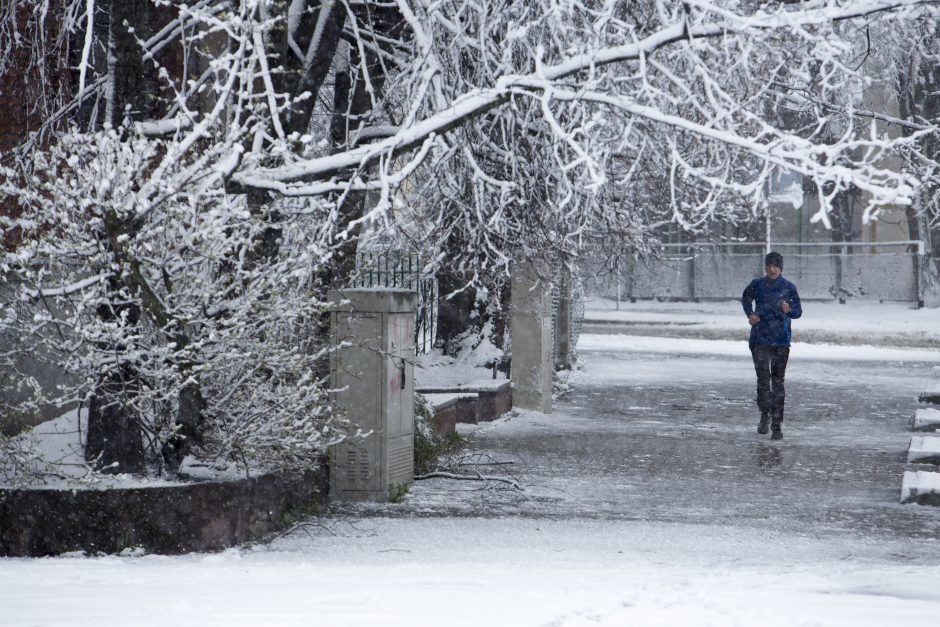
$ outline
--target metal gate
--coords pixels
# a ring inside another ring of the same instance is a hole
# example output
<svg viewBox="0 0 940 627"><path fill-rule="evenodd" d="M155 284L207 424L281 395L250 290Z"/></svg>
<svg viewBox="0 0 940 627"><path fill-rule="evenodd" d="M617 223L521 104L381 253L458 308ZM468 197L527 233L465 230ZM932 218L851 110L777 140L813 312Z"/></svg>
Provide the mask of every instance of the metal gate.
<svg viewBox="0 0 940 627"><path fill-rule="evenodd" d="M416 252L394 251L368 251L357 254L356 272L350 282L350 287L368 288L379 287L389 287L410 289L417 293L418 299L415 323L415 350L417 354L424 354L429 352L433 346L437 328L437 302L438 292L437 281L433 274L424 271L424 265Z"/></svg>

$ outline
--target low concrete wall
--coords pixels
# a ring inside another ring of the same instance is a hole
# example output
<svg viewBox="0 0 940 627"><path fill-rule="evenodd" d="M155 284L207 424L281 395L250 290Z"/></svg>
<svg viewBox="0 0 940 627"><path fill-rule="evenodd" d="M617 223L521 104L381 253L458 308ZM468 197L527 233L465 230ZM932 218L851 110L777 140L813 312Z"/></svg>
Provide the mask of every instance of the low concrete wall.
<svg viewBox="0 0 940 627"><path fill-rule="evenodd" d="M439 434L444 435L455 432L457 423L468 423L477 424L478 395L474 393L458 392L450 388L421 388L416 391L423 395L430 405L433 413L431 420L431 424ZM433 390L445 390L442 392Z"/></svg>
<svg viewBox="0 0 940 627"><path fill-rule="evenodd" d="M512 390L510 381L506 380L499 384L484 388L480 387L477 391L479 399L477 413L479 421L492 421L512 409Z"/></svg>
<svg viewBox="0 0 940 627"><path fill-rule="evenodd" d="M936 388L931 388L920 393L919 398L919 402L934 405L940 405L940 387Z"/></svg>
<svg viewBox="0 0 940 627"><path fill-rule="evenodd" d="M472 395L462 396L457 399L456 404L456 423L476 424L479 422L478 407L478 399L477 395L473 394Z"/></svg>
<svg viewBox="0 0 940 627"><path fill-rule="evenodd" d="M435 415L432 423L439 420L444 424L453 418L456 423L475 423L492 421L512 409L512 386L510 380L486 380L454 386L418 387L415 391L424 395L432 405Z"/></svg>
<svg viewBox="0 0 940 627"><path fill-rule="evenodd" d="M0 556L43 556L73 551L112 553L138 546L149 552L167 554L217 550L253 539L285 527L294 520L325 506L328 493L328 470L325 463L321 470L290 478L268 475L239 481L194 483L178 486L106 490L0 489Z"/></svg>
<svg viewBox="0 0 940 627"><path fill-rule="evenodd" d="M912 430L918 432L934 432L940 429L940 410L931 406L926 408L920 408L916 410L912 420Z"/></svg>
<svg viewBox="0 0 940 627"><path fill-rule="evenodd" d="M915 504L931 506L940 506L940 494L933 492L925 492L921 493L914 493L903 496L900 501L901 504Z"/></svg>
<svg viewBox="0 0 940 627"><path fill-rule="evenodd" d="M772 246L785 257L784 276L797 284L802 300L856 299L861 300L915 302L926 300L921 280L923 259L895 244L876 254L870 254L870 248L859 243L854 244L855 251L834 252L842 248L837 242L830 246L805 249L792 244L777 243ZM766 251L763 242L733 251L716 250L707 244L669 247L666 257L645 261L632 259L625 261L619 280L619 292L622 299L714 300L739 299L743 290L752 279L763 275L763 256ZM614 299L618 292L618 278L614 277L597 280L598 293Z"/></svg>
<svg viewBox="0 0 940 627"><path fill-rule="evenodd" d="M451 398L446 402L433 407L434 413L431 419L431 424L436 433L440 435L448 435L456 432L457 413L457 398Z"/></svg>

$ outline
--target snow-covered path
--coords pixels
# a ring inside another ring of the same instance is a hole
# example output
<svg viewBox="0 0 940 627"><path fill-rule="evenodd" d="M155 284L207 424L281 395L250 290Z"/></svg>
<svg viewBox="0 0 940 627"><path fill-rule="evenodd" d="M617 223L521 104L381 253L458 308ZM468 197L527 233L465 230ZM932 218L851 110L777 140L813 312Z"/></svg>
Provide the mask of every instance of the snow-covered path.
<svg viewBox="0 0 940 627"><path fill-rule="evenodd" d="M900 361L894 352L861 360L835 349L827 356L805 357L795 348L788 374L789 406L784 441L777 446L755 432L750 358L708 342L663 350L618 336L584 337L583 370L575 374L552 416L526 412L474 430L473 447L511 464L501 469L525 480L526 490L443 480L420 481L401 505L343 507L272 543L207 555L0 560L0 626L159 625L474 625L853 625L933 624L940 615L940 533L940 509L897 503L916 392L938 379L929 353L918 361Z"/></svg>

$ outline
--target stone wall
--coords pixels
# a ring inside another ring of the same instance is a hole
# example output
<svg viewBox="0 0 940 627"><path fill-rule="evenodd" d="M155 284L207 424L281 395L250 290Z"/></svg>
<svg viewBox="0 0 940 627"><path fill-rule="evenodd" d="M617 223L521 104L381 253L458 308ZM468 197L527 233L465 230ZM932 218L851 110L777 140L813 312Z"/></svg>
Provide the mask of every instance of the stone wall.
<svg viewBox="0 0 940 627"><path fill-rule="evenodd" d="M328 471L325 463L321 470L290 478L269 475L231 482L204 482L173 486L104 490L0 489L0 556L42 556L74 551L90 553L115 553L127 548L139 547L149 552L164 554L217 550L253 539L285 527L295 520L323 508L328 496Z"/></svg>

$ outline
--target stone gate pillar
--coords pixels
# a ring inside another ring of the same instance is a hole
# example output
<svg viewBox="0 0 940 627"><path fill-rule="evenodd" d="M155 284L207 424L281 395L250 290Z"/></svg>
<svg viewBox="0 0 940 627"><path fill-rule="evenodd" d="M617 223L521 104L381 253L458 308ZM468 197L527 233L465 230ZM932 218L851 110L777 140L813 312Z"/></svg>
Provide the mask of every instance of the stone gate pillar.
<svg viewBox="0 0 940 627"><path fill-rule="evenodd" d="M552 408L553 338L551 316L552 307L551 294L544 282L539 281L538 273L530 265L516 264L513 269L511 284L510 322L512 349L511 375L513 388L513 406L550 413Z"/></svg>
<svg viewBox="0 0 940 627"><path fill-rule="evenodd" d="M331 449L330 497L339 499L385 501L398 493L413 481L414 397L414 324L417 296L407 289L336 289L328 294L331 312L331 384L333 405L369 436L357 441L345 441Z"/></svg>

